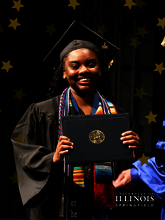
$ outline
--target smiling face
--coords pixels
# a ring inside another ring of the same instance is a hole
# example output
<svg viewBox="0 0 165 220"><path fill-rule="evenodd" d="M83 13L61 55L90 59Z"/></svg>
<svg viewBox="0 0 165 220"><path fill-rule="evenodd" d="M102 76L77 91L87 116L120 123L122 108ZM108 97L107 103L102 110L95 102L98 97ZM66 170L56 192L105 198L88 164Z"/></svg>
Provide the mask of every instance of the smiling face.
<svg viewBox="0 0 165 220"><path fill-rule="evenodd" d="M91 50L82 48L83 49L78 49L73 51L69 53L68 57L65 60L65 68L63 71L63 77L66 77L70 86L72 92L73 92L79 95L84 94L90 93L95 91L97 83L98 83L100 76L100 71L99 62L97 57L95 53Z"/></svg>

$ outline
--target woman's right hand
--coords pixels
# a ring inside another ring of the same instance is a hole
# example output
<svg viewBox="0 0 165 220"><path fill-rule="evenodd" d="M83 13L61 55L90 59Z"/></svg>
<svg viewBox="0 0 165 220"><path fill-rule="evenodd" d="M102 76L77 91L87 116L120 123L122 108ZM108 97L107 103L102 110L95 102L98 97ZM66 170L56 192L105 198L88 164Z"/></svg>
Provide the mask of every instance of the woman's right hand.
<svg viewBox="0 0 165 220"><path fill-rule="evenodd" d="M56 150L53 157L53 162L63 162L64 156L65 153L69 153L68 152L69 149L73 149L73 144L68 137L64 136L60 136L56 149Z"/></svg>

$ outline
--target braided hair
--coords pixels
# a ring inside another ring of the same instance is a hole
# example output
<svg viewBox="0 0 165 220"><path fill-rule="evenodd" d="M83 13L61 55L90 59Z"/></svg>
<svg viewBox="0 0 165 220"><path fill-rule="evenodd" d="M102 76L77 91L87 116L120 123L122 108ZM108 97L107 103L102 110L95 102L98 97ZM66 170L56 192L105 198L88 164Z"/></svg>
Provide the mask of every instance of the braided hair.
<svg viewBox="0 0 165 220"><path fill-rule="evenodd" d="M63 74L63 70L65 67L65 60L68 56L68 53L61 62L57 69L54 73L53 77L50 82L50 86L49 91L50 91L47 96L48 100L49 99L58 95L61 95L62 91L67 87L69 86L68 82L62 78Z"/></svg>

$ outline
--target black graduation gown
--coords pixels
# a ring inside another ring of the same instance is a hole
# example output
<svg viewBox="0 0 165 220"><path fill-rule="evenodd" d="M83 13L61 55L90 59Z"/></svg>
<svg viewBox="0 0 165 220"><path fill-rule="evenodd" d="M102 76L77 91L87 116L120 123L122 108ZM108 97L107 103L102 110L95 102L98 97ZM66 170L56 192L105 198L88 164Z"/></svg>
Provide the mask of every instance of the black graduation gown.
<svg viewBox="0 0 165 220"><path fill-rule="evenodd" d="M58 219L56 211L55 211L58 204L58 197L62 194L63 170L63 163L53 163L53 157L57 144L58 120L59 104L60 96L58 96L42 102L36 103L31 104L25 113L16 126L13 133L11 137L12 145L13 143L15 161L17 173L20 177L19 189L23 205L31 208L31 213L30 220L51 220ZM115 170L116 178L121 171L130 167L131 163L125 167L123 162L119 163L115 163ZM125 111L119 107L115 105L116 109L118 113L122 113ZM130 117L131 130L134 130L134 124L132 119Z"/></svg>

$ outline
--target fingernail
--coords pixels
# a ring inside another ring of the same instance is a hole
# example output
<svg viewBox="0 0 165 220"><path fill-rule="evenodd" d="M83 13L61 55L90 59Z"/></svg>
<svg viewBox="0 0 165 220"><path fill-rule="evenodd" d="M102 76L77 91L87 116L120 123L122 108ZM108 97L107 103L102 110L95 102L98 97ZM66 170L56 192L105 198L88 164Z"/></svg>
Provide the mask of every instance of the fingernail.
<svg viewBox="0 0 165 220"><path fill-rule="evenodd" d="M74 143L71 144L74 145Z"/></svg>
<svg viewBox="0 0 165 220"><path fill-rule="evenodd" d="M123 144L127 142L125 141L123 141Z"/></svg>
<svg viewBox="0 0 165 220"><path fill-rule="evenodd" d="M123 136L124 136L124 133L120 134Z"/></svg>
<svg viewBox="0 0 165 220"><path fill-rule="evenodd" d="M124 138L125 137L121 137L120 140L123 140Z"/></svg>

